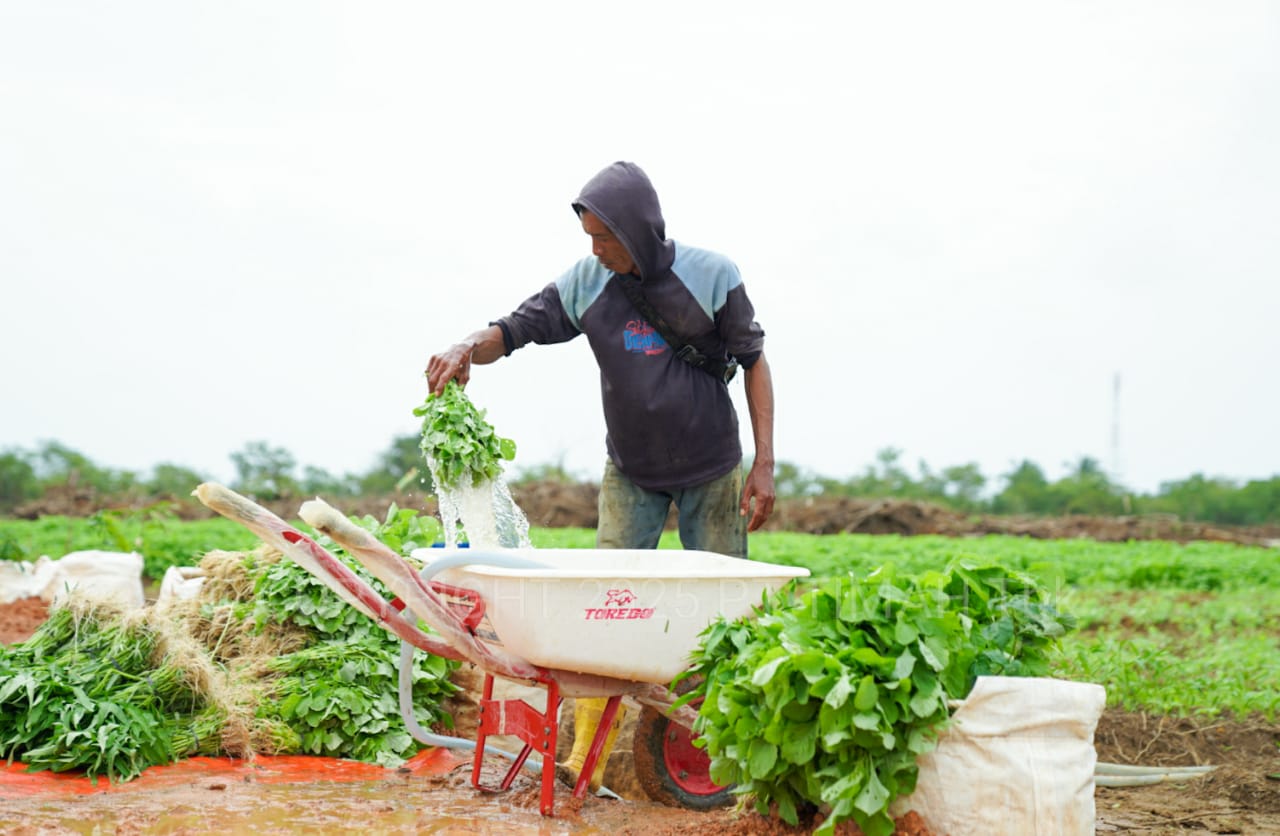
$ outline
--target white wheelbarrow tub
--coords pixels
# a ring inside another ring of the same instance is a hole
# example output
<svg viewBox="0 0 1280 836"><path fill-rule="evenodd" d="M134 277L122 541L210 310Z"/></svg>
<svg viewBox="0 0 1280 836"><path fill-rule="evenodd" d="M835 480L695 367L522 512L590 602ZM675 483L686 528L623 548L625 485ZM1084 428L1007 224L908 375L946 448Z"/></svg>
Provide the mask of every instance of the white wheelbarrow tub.
<svg viewBox="0 0 1280 836"><path fill-rule="evenodd" d="M706 551L678 550L540 549L495 549L492 554L519 557L542 564L545 568L504 568L481 563L461 565L441 571L432 580L475 591L485 603L485 616L476 629L476 636L542 667L616 677L639 682L668 683L687 668L700 633L719 615L732 619L749 614L765 593L774 591L791 579L810 575L807 569L740 559ZM428 564L438 558L468 555L469 550L432 548L415 550L412 556ZM483 560L484 551L476 550L476 559Z"/></svg>

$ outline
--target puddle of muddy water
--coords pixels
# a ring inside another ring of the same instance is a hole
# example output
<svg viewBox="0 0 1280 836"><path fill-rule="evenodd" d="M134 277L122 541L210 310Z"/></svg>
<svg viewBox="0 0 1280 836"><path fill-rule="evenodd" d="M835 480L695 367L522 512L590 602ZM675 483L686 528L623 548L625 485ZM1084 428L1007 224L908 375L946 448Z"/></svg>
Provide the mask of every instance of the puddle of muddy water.
<svg viewBox="0 0 1280 836"><path fill-rule="evenodd" d="M375 834L515 833L519 834L596 833L595 828L561 819L544 819L536 811L513 806L508 799L415 784L380 781L367 783L256 785L232 786L215 782L186 788L168 788L157 793L114 793L55 799L26 799L24 811L0 801L0 832L12 834L61 833L92 835L122 833L172 834L247 833L298 834L332 834L357 832Z"/></svg>
<svg viewBox="0 0 1280 836"><path fill-rule="evenodd" d="M534 779L521 776L507 793L484 793L470 787L470 768L460 768L447 775L341 783L326 782L268 784L244 779L204 778L185 785L76 795L49 795L21 798L0 794L0 833L23 836L134 834L349 834L585 834L650 832L655 825L676 833L696 827L705 814L644 803L588 798L579 810L565 788L556 787L556 817L546 818L538 812L538 785Z"/></svg>

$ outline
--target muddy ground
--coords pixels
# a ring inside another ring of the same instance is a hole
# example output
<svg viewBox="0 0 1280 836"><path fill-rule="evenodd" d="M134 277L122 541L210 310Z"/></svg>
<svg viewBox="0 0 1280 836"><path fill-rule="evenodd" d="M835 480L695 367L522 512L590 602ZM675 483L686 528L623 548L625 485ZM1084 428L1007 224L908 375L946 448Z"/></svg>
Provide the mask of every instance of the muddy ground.
<svg viewBox="0 0 1280 836"><path fill-rule="evenodd" d="M538 813L538 786L531 772L522 773L508 793L486 794L471 788L469 761L460 757L455 770L426 777L389 772L386 780L349 783L266 784L247 776L233 780L195 775L186 783L151 785L146 777L113 790L80 795L58 792L32 796L9 793L0 777L0 833L32 836L47 834L364 833L375 834L442 833L784 834L805 833L744 810L701 812L663 807L648 801L635 780L629 748L621 743L609 766L606 783L624 797L620 801L592 797L577 803L565 788L557 788L555 819L545 819ZM1140 788L1096 790L1097 834L1280 834L1280 779L1280 747L1280 724L1222 719L1204 722L1108 710L1096 730L1095 741L1100 761L1154 765L1218 765L1216 772L1191 781ZM42 622L46 610L40 599L26 599L0 607L0 641L10 643L24 639ZM486 764L485 783L497 784L506 768L504 760ZM474 726L463 705L458 713L459 735L471 738ZM900 832L928 836L918 822L905 822ZM620 740L632 739L625 729Z"/></svg>
<svg viewBox="0 0 1280 836"><path fill-rule="evenodd" d="M802 833L748 811L726 810L705 813L664 807L645 800L629 769L630 753L621 744L611 763L606 783L625 797L618 801L592 797L576 803L565 788L557 788L555 819L544 819L538 812L538 789L531 772L522 773L508 793L485 794L471 788L469 760L444 774L423 777L389 772L386 780L348 784L269 784L253 781L195 777L183 785L149 787L145 778L113 791L82 795L14 796L0 782L0 833L29 835L70 833L169 834L272 832L305 833L456 833L777 834ZM1236 719L1201 721L1108 711L1094 737L1100 761L1154 765L1216 764L1219 769L1193 781L1139 788L1096 790L1097 834L1280 834L1280 779L1280 743L1280 724ZM1280 543L1280 529L1235 529L1182 522L1169 517L1024 518L968 516L925 503L817 498L780 502L768 528L812 533L939 534L955 536L1001 533L1043 538L1210 540L1258 545ZM594 527L596 486L544 483L517 487L512 492L533 525ZM145 507L155 500L120 498L111 501L70 490L19 510L19 517L49 514L88 515L104 507ZM46 617L43 602L30 598L0 608L0 643L25 639ZM421 496L407 495L336 503L347 513L384 513L388 502L434 510ZM202 508L177 499L172 508L183 517L207 516ZM506 763L499 761L485 766L489 783L497 783ZM276 513L292 518L299 501L277 502ZM918 822L904 822L902 832L925 836Z"/></svg>

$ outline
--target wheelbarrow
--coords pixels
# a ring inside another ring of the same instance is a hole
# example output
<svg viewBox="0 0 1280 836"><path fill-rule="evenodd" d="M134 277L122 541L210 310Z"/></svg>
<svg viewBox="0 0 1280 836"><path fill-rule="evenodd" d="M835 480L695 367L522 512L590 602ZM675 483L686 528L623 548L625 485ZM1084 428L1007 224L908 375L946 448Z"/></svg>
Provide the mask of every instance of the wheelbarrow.
<svg viewBox="0 0 1280 836"><path fill-rule="evenodd" d="M702 630L715 618L748 616L764 595L809 571L699 551L574 549L422 550L411 555L427 565L421 571L320 499L303 503L298 515L312 527L336 541L398 597L390 603L326 549L266 509L218 484L205 482L193 492L209 508L241 524L311 572L347 602L404 641L403 661L416 649L476 665L485 673L472 773L473 787L493 791L507 790L532 753L541 759L540 813L552 816L559 709L563 697L608 697L608 702L572 795L583 798L621 700L629 696L642 705L634 746L638 776L647 792L660 802L704 809L727 802L727 790L710 780L706 755L691 743L696 710L689 705L672 708L678 697L667 685L685 670ZM514 735L524 746L498 786L487 786L480 780L486 739L494 735ZM522 699L493 699L495 676L546 688L546 708L538 709ZM401 708L411 731L420 732L405 706L407 665L401 664ZM418 618L440 635L419 630Z"/></svg>

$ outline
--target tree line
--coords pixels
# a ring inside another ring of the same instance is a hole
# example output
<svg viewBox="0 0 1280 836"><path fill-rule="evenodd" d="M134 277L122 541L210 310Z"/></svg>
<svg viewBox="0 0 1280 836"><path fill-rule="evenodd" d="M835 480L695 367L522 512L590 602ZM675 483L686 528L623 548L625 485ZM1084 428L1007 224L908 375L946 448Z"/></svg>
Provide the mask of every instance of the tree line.
<svg viewBox="0 0 1280 836"><path fill-rule="evenodd" d="M1280 524L1280 475L1242 483L1198 474L1165 483L1153 494L1134 493L1112 479L1094 458L1082 457L1063 477L1051 480L1038 464L1024 459L992 482L972 463L934 470L922 461L913 475L903 466L901 450L885 447L862 472L845 479L830 478L782 461L775 470L779 499L825 496L909 499L936 503L962 512L1051 516L1077 514L1100 516L1167 513L1187 521L1248 526ZM429 494L433 488L421 456L417 434L397 436L366 473L335 475L321 468L300 465L288 450L257 440L229 456L237 474L231 488L264 499L311 495L339 497L386 495L411 488ZM105 496L136 494L160 497L184 497L209 477L178 463L161 463L145 473L99 466L85 455L53 440L30 450L11 448L0 453L0 515L51 491L79 486ZM546 464L520 469L508 480L515 484L538 481L580 482L560 464Z"/></svg>
<svg viewBox="0 0 1280 836"><path fill-rule="evenodd" d="M1072 515L1113 516L1140 514L1171 514L1185 521L1244 526L1280 525L1280 475L1241 483L1198 473L1186 478L1163 483L1157 492L1148 494L1135 493L1112 479L1096 459L1082 456L1061 479L1050 480L1039 465L1024 459L999 476L994 494L988 491L989 481L975 463L954 466L935 471L922 461L914 477L900 463L901 451L886 447L877 454L876 462L861 473L844 480L826 478L782 462L776 470L779 497L830 495L858 497L891 497L933 502L964 512L1050 516Z"/></svg>

